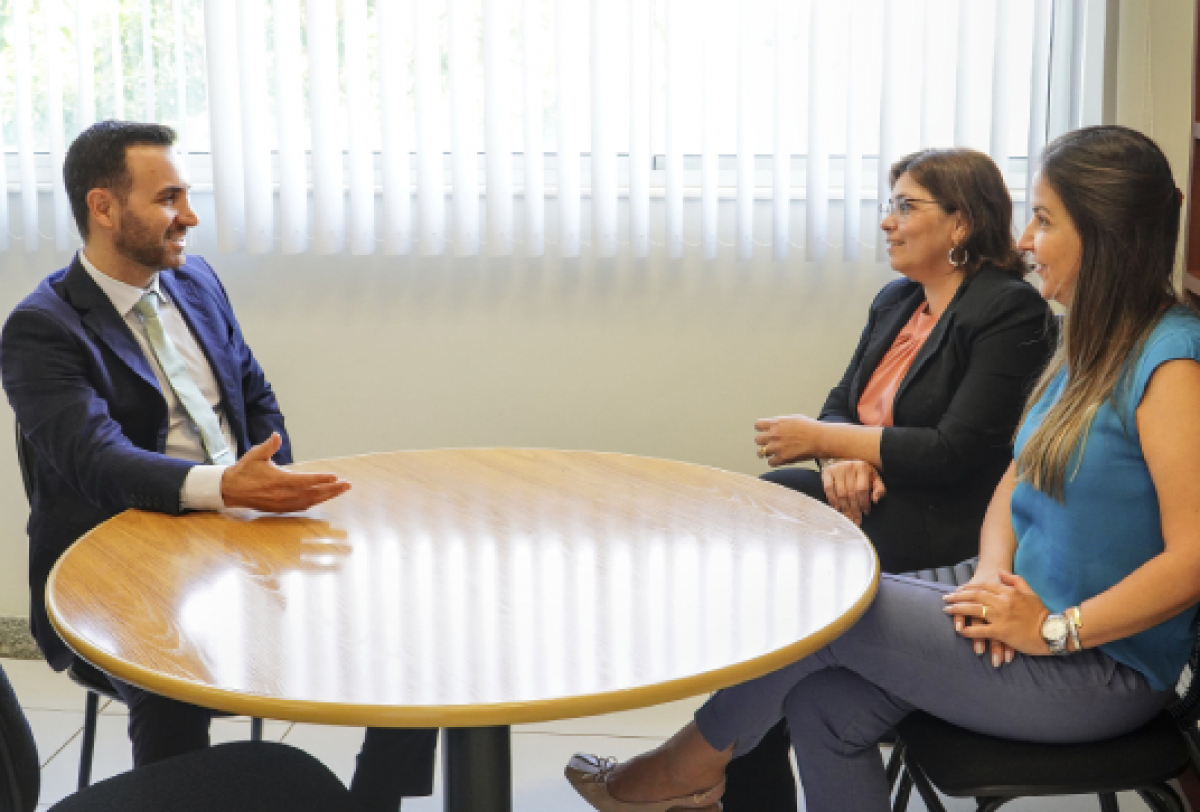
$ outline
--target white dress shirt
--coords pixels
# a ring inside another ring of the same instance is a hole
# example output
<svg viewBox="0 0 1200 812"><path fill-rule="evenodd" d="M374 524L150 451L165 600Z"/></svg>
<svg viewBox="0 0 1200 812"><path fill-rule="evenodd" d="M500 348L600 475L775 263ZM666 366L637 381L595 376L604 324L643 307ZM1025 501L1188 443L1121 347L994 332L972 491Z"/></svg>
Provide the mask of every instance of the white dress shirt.
<svg viewBox="0 0 1200 812"><path fill-rule="evenodd" d="M146 289L129 285L105 274L95 267L81 249L78 256L84 268L109 299L130 328L157 380L167 407L169 424L165 452L167 456L206 464L208 459L199 430L174 392L150 345L142 319L133 309L147 291L154 291L159 297L159 315L164 331L185 362L187 370L207 402L217 414L222 432L229 447L236 454L237 447L223 409L219 387L206 357L177 308L160 285L157 273ZM228 466L201 464L191 469L184 480L181 492L182 508L193 510L217 510L224 507L221 491L221 477Z"/></svg>

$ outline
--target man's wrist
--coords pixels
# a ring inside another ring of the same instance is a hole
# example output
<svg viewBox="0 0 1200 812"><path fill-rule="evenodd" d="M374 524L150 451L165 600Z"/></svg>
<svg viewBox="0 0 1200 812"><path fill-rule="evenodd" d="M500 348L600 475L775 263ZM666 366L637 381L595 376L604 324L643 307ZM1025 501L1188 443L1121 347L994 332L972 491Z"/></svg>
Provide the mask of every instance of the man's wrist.
<svg viewBox="0 0 1200 812"><path fill-rule="evenodd" d="M192 467L185 478L180 495L181 507L185 510L222 510L225 506L222 485L223 476L229 466L209 465L200 464Z"/></svg>

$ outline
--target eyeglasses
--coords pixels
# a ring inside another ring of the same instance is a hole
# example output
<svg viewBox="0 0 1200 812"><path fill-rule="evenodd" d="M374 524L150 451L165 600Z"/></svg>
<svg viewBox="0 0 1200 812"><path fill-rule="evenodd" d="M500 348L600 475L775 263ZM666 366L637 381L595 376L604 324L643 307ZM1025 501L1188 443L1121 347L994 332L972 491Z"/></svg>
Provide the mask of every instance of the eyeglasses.
<svg viewBox="0 0 1200 812"><path fill-rule="evenodd" d="M917 208L911 204L920 203L937 204L937 201L925 199L901 197L887 200L879 206L880 213L884 217L894 214L898 220L903 221Z"/></svg>

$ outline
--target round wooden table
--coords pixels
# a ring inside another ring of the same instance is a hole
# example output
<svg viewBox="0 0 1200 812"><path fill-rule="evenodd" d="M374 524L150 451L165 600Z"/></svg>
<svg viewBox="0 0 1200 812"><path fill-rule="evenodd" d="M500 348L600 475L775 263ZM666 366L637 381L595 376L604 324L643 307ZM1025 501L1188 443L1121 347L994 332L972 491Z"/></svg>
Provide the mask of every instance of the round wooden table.
<svg viewBox="0 0 1200 812"><path fill-rule="evenodd" d="M697 465L609 453L504 449L397 452L319 461L294 467L334 472L354 484L350 493L302 514L282 516L233 511L179 517L129 510L88 533L57 562L46 589L49 615L64 640L82 657L120 679L172 698L237 714L338 725L448 727L444 744L446 809L485 812L510 809L508 725L627 710L696 695L758 676L811 652L842 633L869 605L878 586L878 562L870 543L852 523L815 500L754 478Z"/></svg>

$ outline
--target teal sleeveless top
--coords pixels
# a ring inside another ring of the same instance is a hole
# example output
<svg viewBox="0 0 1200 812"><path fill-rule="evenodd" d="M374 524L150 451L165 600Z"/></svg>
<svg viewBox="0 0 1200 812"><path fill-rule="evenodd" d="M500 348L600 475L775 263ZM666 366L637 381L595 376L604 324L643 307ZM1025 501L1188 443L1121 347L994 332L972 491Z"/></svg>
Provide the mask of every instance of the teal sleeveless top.
<svg viewBox="0 0 1200 812"><path fill-rule="evenodd" d="M1062 504L1023 481L1018 483L1012 498L1012 518L1018 544L1013 570L1027 581L1050 611L1060 612L1110 588L1164 549L1157 495L1141 449L1135 415L1153 371L1166 362L1179 359L1200 360L1200 320L1182 306L1168 310L1150 334L1139 356L1133 360L1125 383L1117 386L1113 396L1097 410L1081 457L1073 461ZM1141 633L1099 647L1111 658L1142 673L1152 688L1162 690L1174 687L1189 657L1195 634L1197 607L1193 607ZM1065 370L1057 376L1027 416L1018 433L1014 448L1018 454L1065 387Z"/></svg>

